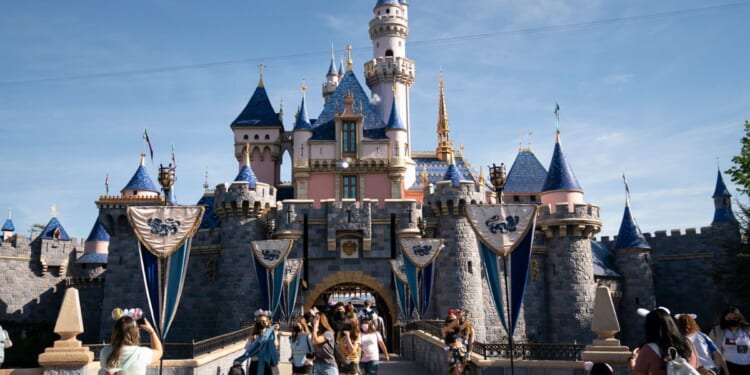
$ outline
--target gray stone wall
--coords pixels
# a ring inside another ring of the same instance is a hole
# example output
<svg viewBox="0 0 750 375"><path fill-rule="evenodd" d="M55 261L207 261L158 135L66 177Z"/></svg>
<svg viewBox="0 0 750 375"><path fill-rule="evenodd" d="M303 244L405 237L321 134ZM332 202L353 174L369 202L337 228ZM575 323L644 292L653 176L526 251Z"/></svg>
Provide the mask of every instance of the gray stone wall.
<svg viewBox="0 0 750 375"><path fill-rule="evenodd" d="M529 276L527 280L527 286L522 313L525 322L524 326L526 331L526 339L531 342L548 342L549 322L547 318L547 300L548 302L546 275L544 271L546 267L546 252L543 247L539 247L535 244L532 254ZM538 237L544 234L538 233Z"/></svg>
<svg viewBox="0 0 750 375"><path fill-rule="evenodd" d="M621 332L621 343L632 347L638 345L645 336L643 320L639 318L636 312L638 308L652 309L656 304L651 261L651 251L640 249L618 249L616 255L616 265L623 277L623 288L619 307Z"/></svg>

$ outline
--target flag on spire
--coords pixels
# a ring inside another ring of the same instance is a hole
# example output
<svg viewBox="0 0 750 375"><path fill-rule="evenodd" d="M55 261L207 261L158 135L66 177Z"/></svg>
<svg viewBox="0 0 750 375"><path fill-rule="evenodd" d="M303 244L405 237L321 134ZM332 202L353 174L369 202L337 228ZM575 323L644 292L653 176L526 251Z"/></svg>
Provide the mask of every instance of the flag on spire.
<svg viewBox="0 0 750 375"><path fill-rule="evenodd" d="M143 137L146 142L148 145L150 153L150 157L153 165L153 150L152 145L150 141L150 139L147 133L147 131L144 127L144 132Z"/></svg>
<svg viewBox="0 0 750 375"><path fill-rule="evenodd" d="M105 194L108 195L109 191L109 175L107 172L105 179Z"/></svg>
<svg viewBox="0 0 750 375"><path fill-rule="evenodd" d="M174 146L172 143L171 148L171 153L172 167L175 168L176 168L176 163L174 150Z"/></svg>
<svg viewBox="0 0 750 375"><path fill-rule="evenodd" d="M630 193L628 183L625 175L624 172L622 176L625 188L626 196L626 206L630 207Z"/></svg>
<svg viewBox="0 0 750 375"><path fill-rule="evenodd" d="M559 129L559 112L560 108L558 103L556 101L554 112L555 117L556 121L556 127L558 131Z"/></svg>

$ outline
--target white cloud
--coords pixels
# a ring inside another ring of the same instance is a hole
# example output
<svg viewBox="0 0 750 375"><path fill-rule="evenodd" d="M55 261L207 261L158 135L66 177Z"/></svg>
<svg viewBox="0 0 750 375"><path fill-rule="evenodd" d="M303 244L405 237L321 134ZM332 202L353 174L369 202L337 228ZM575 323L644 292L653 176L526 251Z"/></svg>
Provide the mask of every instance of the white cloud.
<svg viewBox="0 0 750 375"><path fill-rule="evenodd" d="M613 85L626 84L631 82L634 76L633 74L612 74L604 77L603 79L603 83L609 85Z"/></svg>

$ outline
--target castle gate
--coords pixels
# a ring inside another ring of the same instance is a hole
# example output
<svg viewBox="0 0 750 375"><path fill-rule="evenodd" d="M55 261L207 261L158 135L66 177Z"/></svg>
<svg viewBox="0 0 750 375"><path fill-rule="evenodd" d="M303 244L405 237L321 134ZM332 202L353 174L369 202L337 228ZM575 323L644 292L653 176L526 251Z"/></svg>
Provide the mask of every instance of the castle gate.
<svg viewBox="0 0 750 375"><path fill-rule="evenodd" d="M393 351L398 343L393 339L398 337L398 330L394 324L397 319L397 308L389 288L385 286L375 278L360 271L339 271L324 278L308 291L303 305L305 312L315 306L321 311L327 311L330 296L340 296L352 298L360 298L369 294L374 298L378 313L383 318L386 329L386 336L385 341L388 348Z"/></svg>

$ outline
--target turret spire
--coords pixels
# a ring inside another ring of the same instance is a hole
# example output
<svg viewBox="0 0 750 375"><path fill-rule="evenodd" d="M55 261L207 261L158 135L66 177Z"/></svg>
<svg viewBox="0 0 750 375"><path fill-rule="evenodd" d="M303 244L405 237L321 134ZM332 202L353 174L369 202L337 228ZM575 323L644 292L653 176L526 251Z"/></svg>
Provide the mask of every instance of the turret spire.
<svg viewBox="0 0 750 375"><path fill-rule="evenodd" d="M333 42L331 45L331 59L329 69L327 75L328 76L333 76L338 74L336 69L336 65L335 60Z"/></svg>
<svg viewBox="0 0 750 375"><path fill-rule="evenodd" d="M623 173L623 179L625 187L626 199L625 207L621 224L613 250L624 249L629 249L633 248L638 249L651 249L651 248L631 213L630 204L630 194L628 184Z"/></svg>
<svg viewBox="0 0 750 375"><path fill-rule="evenodd" d="M445 98L444 81L441 70L439 81L439 94L438 117L437 125L438 143L436 151L436 157L442 161L448 161L453 154L452 143L450 140L449 122L447 112L447 107Z"/></svg>
<svg viewBox="0 0 750 375"><path fill-rule="evenodd" d="M347 71L352 71L353 69L353 64L351 55L352 47L351 45L347 45Z"/></svg>
<svg viewBox="0 0 750 375"><path fill-rule="evenodd" d="M560 139L560 132L558 128L556 131L556 142L552 158L542 190L544 192L554 190L558 190L583 191L575 176L562 151Z"/></svg>
<svg viewBox="0 0 750 375"><path fill-rule="evenodd" d="M261 63L261 64L258 65L259 69L259 81L257 87L264 87L263 78L263 72L265 65Z"/></svg>
<svg viewBox="0 0 750 375"><path fill-rule="evenodd" d="M721 170L717 168L717 176L715 190L712 197L714 201L715 211L713 220L711 224L714 225L722 223L729 223L736 224L737 220L734 215L731 204L731 195L724 182L722 177Z"/></svg>

